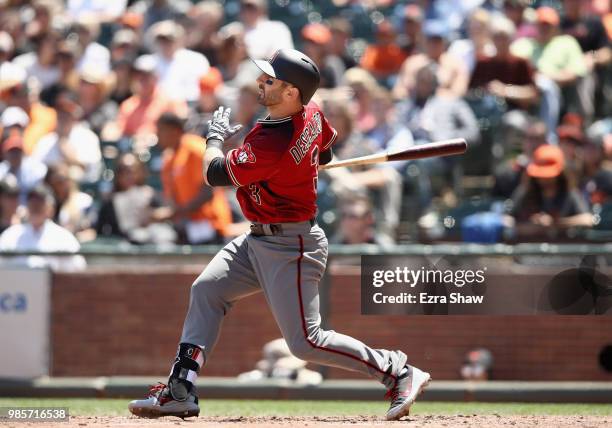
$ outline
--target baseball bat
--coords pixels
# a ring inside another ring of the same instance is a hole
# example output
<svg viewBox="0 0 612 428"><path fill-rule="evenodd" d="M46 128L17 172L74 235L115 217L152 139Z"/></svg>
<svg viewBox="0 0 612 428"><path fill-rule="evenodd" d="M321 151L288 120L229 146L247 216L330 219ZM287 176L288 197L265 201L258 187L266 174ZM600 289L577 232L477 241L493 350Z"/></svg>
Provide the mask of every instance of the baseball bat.
<svg viewBox="0 0 612 428"><path fill-rule="evenodd" d="M391 161L411 160L432 157L445 156L463 154L467 149L467 144L465 139L461 138L447 140L414 146L402 151L393 153L380 153L349 159L331 162L325 165L321 165L319 169L328 169L340 167L344 167L373 164Z"/></svg>

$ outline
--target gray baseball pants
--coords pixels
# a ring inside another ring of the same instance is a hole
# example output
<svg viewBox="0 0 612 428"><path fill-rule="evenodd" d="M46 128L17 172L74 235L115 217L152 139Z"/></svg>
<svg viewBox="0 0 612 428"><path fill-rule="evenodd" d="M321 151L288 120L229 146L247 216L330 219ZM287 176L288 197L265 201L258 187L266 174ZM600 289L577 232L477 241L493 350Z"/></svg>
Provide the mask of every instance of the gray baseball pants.
<svg viewBox="0 0 612 428"><path fill-rule="evenodd" d="M318 284L325 270L328 252L328 243L322 228L307 222L282 224L282 233L275 235L255 236L250 233L239 236L225 246L211 261L192 285L189 308L184 324L181 342L203 346L206 361L216 344L224 317L236 302L247 296L263 292L277 324L293 355L306 361L356 371L376 378L389 388L393 386L399 373L406 364L407 358L403 352L371 348L351 337L329 330L322 330L320 323Z"/></svg>

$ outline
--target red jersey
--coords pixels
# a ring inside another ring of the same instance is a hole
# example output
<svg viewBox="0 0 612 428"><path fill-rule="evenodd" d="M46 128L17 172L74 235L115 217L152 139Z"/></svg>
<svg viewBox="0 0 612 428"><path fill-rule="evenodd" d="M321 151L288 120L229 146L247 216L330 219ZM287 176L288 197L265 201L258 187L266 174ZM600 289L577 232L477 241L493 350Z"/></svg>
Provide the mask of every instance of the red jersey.
<svg viewBox="0 0 612 428"><path fill-rule="evenodd" d="M242 146L227 153L225 160L225 167L232 182L237 188L237 199L246 218L252 222L267 223L299 222L308 220L316 216L316 190L320 152L328 149L336 138L337 133L329 124L316 104L311 102L301 111L292 116L276 120L265 119L259 121L246 137Z"/></svg>

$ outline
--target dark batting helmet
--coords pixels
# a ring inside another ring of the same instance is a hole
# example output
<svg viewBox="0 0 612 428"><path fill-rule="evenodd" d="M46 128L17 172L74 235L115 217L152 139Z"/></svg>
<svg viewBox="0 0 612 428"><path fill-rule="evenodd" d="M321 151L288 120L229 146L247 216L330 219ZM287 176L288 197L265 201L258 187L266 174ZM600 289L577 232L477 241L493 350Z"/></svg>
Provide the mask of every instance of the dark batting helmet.
<svg viewBox="0 0 612 428"><path fill-rule="evenodd" d="M304 54L296 50L290 49L278 49L270 59L266 60L253 60L256 65L265 73L277 79L285 81L293 85L299 89L301 98L303 104L307 104L318 88L320 80L320 76L319 71L313 60Z"/></svg>

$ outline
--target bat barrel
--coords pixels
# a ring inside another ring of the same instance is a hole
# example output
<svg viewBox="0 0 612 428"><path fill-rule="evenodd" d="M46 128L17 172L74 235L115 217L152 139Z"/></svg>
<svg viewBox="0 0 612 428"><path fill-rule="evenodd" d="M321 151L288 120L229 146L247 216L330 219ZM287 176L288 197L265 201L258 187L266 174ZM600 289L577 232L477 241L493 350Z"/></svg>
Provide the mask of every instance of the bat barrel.
<svg viewBox="0 0 612 428"><path fill-rule="evenodd" d="M397 153L389 154L387 158L388 161L392 161L418 159L433 157L456 155L464 153L467 149L467 144L466 140L462 138L426 144L414 146L407 150Z"/></svg>

